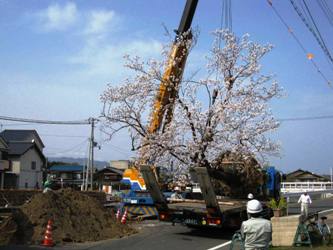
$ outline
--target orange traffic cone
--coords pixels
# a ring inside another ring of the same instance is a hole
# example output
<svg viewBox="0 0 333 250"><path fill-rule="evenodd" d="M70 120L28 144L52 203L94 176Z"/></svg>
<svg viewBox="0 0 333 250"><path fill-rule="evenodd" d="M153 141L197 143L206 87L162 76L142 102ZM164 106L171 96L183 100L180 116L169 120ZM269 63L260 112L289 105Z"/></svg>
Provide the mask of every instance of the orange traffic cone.
<svg viewBox="0 0 333 250"><path fill-rule="evenodd" d="M119 210L118 208L116 215L116 219L119 220L121 216L120 208Z"/></svg>
<svg viewBox="0 0 333 250"><path fill-rule="evenodd" d="M45 234L44 239L41 245L43 246L47 246L50 247L54 246L53 240L52 237L52 220L48 220L47 228Z"/></svg>
<svg viewBox="0 0 333 250"><path fill-rule="evenodd" d="M127 208L126 208L125 212L122 217L121 222L122 224L126 224L127 216L128 213Z"/></svg>

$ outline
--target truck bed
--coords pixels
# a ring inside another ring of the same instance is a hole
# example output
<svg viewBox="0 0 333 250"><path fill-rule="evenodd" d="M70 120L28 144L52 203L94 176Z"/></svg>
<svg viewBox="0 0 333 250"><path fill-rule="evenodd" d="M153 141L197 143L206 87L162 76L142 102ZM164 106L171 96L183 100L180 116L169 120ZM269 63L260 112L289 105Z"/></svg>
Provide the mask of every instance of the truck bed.
<svg viewBox="0 0 333 250"><path fill-rule="evenodd" d="M170 203L168 205L169 209L174 210L189 210L196 213L206 213L207 211L205 202L201 200L189 200L185 199L187 200L174 200ZM247 200L241 200L226 198L218 200L218 201L220 209L224 214L241 212L245 210L246 210L246 208Z"/></svg>

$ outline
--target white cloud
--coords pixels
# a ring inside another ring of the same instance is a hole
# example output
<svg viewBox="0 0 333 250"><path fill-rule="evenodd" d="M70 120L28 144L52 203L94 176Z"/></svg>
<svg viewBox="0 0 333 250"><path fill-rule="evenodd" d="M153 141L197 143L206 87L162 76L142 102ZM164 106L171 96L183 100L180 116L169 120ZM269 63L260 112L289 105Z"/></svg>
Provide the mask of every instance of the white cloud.
<svg viewBox="0 0 333 250"><path fill-rule="evenodd" d="M108 77L112 76L112 79L116 78L122 75L124 71L123 63L124 64L123 56L127 54L139 56L143 58L155 58L159 57L162 49L162 45L159 41L153 40L137 40L126 43L116 44L105 44L103 46L100 42L92 43L87 43L85 47L76 55L69 58L69 63L83 67L84 68L79 71L89 76Z"/></svg>
<svg viewBox="0 0 333 250"><path fill-rule="evenodd" d="M47 9L40 11L38 14L43 29L47 31L60 30L60 31L65 30L71 26L77 21L78 15L77 7L76 7L75 3L68 2L65 6L61 6L57 4L50 5Z"/></svg>
<svg viewBox="0 0 333 250"><path fill-rule="evenodd" d="M115 12L113 11L108 11L101 10L97 11L93 11L89 13L87 26L86 25L85 33L94 35L95 34L100 34L106 32L108 28L109 29L112 24L111 21L115 23Z"/></svg>

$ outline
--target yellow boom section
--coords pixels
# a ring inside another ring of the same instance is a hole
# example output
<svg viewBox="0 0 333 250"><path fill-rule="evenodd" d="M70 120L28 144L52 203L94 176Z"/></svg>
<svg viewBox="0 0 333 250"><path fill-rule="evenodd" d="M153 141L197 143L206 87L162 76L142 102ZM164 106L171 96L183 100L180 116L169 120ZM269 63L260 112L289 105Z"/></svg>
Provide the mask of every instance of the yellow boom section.
<svg viewBox="0 0 333 250"><path fill-rule="evenodd" d="M162 124L165 126L170 122L172 118L175 101L178 91L179 85L181 81L188 53L187 42L185 38L183 41L174 43L168 60L167 67L163 76L155 101L151 118L151 122L148 131L150 134L154 133L160 129Z"/></svg>

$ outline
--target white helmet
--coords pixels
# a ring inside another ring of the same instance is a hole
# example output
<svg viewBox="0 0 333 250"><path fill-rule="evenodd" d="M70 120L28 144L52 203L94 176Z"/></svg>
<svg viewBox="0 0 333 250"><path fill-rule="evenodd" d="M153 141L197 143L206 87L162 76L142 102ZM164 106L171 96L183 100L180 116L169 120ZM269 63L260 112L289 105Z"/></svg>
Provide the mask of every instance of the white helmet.
<svg viewBox="0 0 333 250"><path fill-rule="evenodd" d="M250 200L247 204L247 212L251 214L253 214L260 213L263 209L261 204L258 200L252 199L254 200Z"/></svg>
<svg viewBox="0 0 333 250"><path fill-rule="evenodd" d="M249 199L253 199L254 197L252 193L249 193L247 197Z"/></svg>
<svg viewBox="0 0 333 250"><path fill-rule="evenodd" d="M174 191L181 191L180 187L176 186L174 189Z"/></svg>

